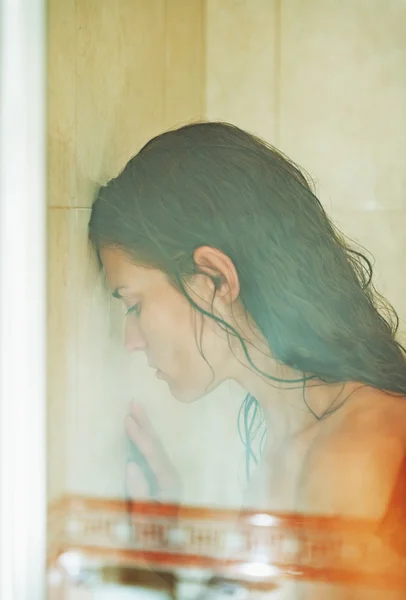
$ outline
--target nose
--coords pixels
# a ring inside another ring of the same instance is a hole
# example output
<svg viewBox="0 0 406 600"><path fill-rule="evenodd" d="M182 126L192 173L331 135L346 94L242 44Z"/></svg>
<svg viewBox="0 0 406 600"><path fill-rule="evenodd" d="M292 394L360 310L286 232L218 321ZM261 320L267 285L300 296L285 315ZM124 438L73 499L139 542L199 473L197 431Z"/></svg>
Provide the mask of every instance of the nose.
<svg viewBox="0 0 406 600"><path fill-rule="evenodd" d="M124 343L125 347L128 352L133 352L143 350L145 349L146 345L138 320L130 316L126 318L125 329L125 338Z"/></svg>

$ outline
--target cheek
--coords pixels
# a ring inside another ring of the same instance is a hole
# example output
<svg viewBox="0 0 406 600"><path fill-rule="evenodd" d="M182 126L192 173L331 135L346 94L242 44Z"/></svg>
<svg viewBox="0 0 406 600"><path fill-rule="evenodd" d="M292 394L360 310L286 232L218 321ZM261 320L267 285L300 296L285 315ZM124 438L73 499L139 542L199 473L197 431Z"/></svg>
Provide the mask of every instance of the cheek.
<svg viewBox="0 0 406 600"><path fill-rule="evenodd" d="M141 327L148 345L152 347L161 354L171 352L176 354L191 351L191 343L195 340L193 327L192 312L189 303L185 304L177 299L168 297L165 303L159 302L154 302L147 306L142 311L140 322Z"/></svg>
<svg viewBox="0 0 406 600"><path fill-rule="evenodd" d="M216 323L211 319L203 316L193 308L185 298L175 290L169 291L166 289L157 295L157 300L146 304L142 311L140 323L144 334L151 361L155 363L172 378L172 384L187 388L203 388L212 381L212 372L202 355L203 354L216 373L221 363L219 343L219 329Z"/></svg>

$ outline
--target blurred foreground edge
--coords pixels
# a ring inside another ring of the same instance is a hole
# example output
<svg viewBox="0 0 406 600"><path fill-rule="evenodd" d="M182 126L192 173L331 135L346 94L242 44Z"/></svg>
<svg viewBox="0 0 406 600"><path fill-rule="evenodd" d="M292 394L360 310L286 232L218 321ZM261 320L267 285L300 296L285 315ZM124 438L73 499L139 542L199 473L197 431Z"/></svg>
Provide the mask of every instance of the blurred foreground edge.
<svg viewBox="0 0 406 600"><path fill-rule="evenodd" d="M70 577L79 578L82 571L105 568L152 570L167 574L173 572L206 572L215 577L244 582L250 586L269 589L279 580L290 579L365 586L369 588L406 589L406 557L399 556L387 542L377 535L377 522L366 520L296 514L274 513L251 510L242 511L160 503L68 496L50 505L48 520L48 569L62 569Z"/></svg>

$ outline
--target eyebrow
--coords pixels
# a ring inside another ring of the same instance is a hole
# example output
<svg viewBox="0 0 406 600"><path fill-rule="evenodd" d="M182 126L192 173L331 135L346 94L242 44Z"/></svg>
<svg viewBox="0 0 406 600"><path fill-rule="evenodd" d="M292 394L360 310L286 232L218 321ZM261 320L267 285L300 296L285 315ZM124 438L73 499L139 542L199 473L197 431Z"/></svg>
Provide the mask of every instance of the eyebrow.
<svg viewBox="0 0 406 600"><path fill-rule="evenodd" d="M119 286L112 292L112 296L117 299L121 299L122 297L119 291L127 288L124 286Z"/></svg>

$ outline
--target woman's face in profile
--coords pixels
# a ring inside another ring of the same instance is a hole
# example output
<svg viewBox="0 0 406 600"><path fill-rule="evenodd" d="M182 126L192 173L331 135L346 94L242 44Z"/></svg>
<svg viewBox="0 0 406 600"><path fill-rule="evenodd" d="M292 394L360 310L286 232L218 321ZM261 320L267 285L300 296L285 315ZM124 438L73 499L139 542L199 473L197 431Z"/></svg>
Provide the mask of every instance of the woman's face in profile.
<svg viewBox="0 0 406 600"><path fill-rule="evenodd" d="M138 266L119 248L103 248L100 253L107 280L114 296L123 302L127 311L125 327L125 347L130 352L141 351L145 352L149 366L157 371L157 376L167 382L173 397L184 402L192 402L215 388L224 380L228 378L229 364L233 357L225 334L213 320L200 314L197 310L193 308L185 296L171 284L166 274L157 269ZM189 283L188 292L195 302L207 311L211 311L213 292L209 279L203 275L195 275Z"/></svg>

